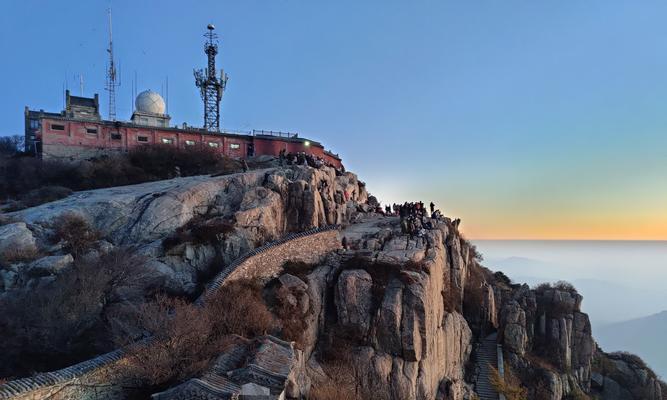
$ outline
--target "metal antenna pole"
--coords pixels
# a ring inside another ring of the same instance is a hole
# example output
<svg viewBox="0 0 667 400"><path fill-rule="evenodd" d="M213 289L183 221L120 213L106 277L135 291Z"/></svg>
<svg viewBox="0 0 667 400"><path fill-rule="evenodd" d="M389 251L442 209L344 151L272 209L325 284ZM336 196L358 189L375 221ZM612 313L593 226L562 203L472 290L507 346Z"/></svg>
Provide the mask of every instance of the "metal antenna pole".
<svg viewBox="0 0 667 400"><path fill-rule="evenodd" d="M105 89L109 92L109 120L116 121L116 101L115 97L116 93L116 88L121 84L116 79L116 69L114 61L113 50L112 27L112 17L111 8L108 9L109 29L109 46L107 50L109 54L109 64L107 72Z"/></svg>
<svg viewBox="0 0 667 400"><path fill-rule="evenodd" d="M218 79L215 63L215 58L218 52L217 35L213 32L215 28L212 24L207 25L208 32L203 36L207 39L205 43L204 49L208 61L206 69L194 70L194 74L196 86L200 89L200 93L204 104L204 128L209 131L220 132L220 103L229 77L222 70Z"/></svg>

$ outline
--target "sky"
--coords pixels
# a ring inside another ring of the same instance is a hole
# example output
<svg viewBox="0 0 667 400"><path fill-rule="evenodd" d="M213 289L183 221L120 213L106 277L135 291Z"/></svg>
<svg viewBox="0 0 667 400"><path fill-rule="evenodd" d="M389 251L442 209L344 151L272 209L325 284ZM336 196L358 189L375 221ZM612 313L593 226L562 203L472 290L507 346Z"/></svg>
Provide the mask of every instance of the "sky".
<svg viewBox="0 0 667 400"><path fill-rule="evenodd" d="M217 62L230 76L222 107L222 125L228 129L264 129L290 131L318 141L341 155L347 167L368 183L369 190L383 202L432 201L448 216L461 218L465 235L477 239L552 239L667 240L667 23L667 1L464 1L320 0L156 1L21 1L5 1L0 18L0 87L6 93L0 97L0 136L23 132L23 107L59 111L63 106L63 85L79 95L79 75L83 76L85 96L100 92L103 114L107 111L104 84L108 40L107 7L113 7L114 49L122 71L117 110L119 118L130 119L133 77L137 76L139 90L163 91L169 79L169 111L173 123L202 124L203 109L191 70L205 66L202 35L208 23L214 23L221 40Z"/></svg>

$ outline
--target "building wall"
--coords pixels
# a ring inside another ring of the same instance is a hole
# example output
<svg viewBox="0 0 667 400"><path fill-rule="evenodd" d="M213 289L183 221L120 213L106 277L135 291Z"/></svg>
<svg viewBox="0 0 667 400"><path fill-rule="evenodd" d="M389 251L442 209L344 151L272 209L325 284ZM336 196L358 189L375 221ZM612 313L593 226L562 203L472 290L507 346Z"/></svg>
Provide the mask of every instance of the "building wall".
<svg viewBox="0 0 667 400"><path fill-rule="evenodd" d="M40 128L36 136L42 142L42 157L54 159L76 159L87 158L120 151L126 151L138 146L156 144L169 144L183 148L188 146L211 147L220 154L235 158L242 158L252 155L278 155L283 148L292 153L304 152L320 157L336 167L342 167L340 159L331 155L318 143L288 138L266 138L240 135L208 134L195 131L168 129L157 127L102 123L91 121L83 121L52 118L42 118Z"/></svg>
<svg viewBox="0 0 667 400"><path fill-rule="evenodd" d="M339 169L342 165L341 160L325 152L325 151L321 144L307 141L296 141L285 138L274 137L276 138L254 137L255 154L265 154L278 156L281 150L285 149L287 153L297 153L304 152L322 158ZM308 146L305 142L309 142Z"/></svg>

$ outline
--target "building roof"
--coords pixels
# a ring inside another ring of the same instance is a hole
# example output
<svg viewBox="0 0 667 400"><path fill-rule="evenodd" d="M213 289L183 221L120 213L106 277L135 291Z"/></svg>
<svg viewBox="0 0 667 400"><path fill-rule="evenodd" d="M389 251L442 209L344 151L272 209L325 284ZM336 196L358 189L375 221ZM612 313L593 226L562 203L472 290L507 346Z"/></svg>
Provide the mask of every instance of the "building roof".
<svg viewBox="0 0 667 400"><path fill-rule="evenodd" d="M70 104L74 106L80 106L85 107L96 108L96 103L94 98L90 98L70 95L69 100L70 98Z"/></svg>

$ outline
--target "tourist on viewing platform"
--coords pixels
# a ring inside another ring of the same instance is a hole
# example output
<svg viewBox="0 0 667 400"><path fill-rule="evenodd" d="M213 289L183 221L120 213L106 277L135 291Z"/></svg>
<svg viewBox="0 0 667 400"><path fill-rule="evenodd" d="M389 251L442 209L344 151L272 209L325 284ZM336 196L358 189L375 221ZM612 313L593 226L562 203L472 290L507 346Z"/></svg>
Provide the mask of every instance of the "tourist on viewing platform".
<svg viewBox="0 0 667 400"><path fill-rule="evenodd" d="M425 232L426 229L433 229L434 225L432 221L429 219L423 202L410 203L406 202L402 205L398 204L394 205L395 212L400 218L402 232L412 235L422 236ZM432 202L434 211L430 214L431 218L442 218L440 211L434 209L434 205Z"/></svg>

